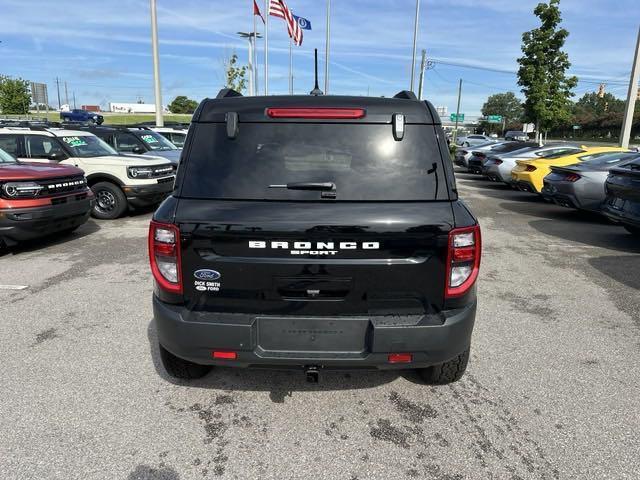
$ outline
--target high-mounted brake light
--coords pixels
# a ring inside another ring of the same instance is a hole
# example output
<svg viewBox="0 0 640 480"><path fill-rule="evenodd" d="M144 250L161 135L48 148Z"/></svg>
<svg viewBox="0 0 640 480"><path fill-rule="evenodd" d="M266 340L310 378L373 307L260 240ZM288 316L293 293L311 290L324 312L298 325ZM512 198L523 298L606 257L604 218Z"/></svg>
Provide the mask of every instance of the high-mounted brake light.
<svg viewBox="0 0 640 480"><path fill-rule="evenodd" d="M181 274L180 239L180 233L178 227L174 225L152 221L149 230L149 254L151 269L155 280L160 288L170 293L182 294L183 290Z"/></svg>
<svg viewBox="0 0 640 480"><path fill-rule="evenodd" d="M267 108L266 113L270 118L287 118L310 119L358 119L363 118L366 114L365 109L357 108L310 108L293 107L289 108Z"/></svg>
<svg viewBox="0 0 640 480"><path fill-rule="evenodd" d="M447 264L447 275L445 293L445 298L454 298L466 294L474 284L477 278L479 272L481 252L481 236L479 224L475 226L455 229L451 230L449 234Z"/></svg>

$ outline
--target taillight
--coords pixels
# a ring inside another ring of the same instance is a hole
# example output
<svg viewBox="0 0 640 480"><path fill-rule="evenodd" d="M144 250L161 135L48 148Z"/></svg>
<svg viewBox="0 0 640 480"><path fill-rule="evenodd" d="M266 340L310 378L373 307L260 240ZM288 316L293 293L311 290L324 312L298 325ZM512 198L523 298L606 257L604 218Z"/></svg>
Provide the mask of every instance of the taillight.
<svg viewBox="0 0 640 480"><path fill-rule="evenodd" d="M469 152L465 150L461 150L460 154L461 152L461 156L462 155L464 156L468 154Z"/></svg>
<svg viewBox="0 0 640 480"><path fill-rule="evenodd" d="M563 180L570 182L575 182L581 178L581 176L577 174L573 173L568 173L570 174L566 174Z"/></svg>
<svg viewBox="0 0 640 480"><path fill-rule="evenodd" d="M535 166L531 165L526 165L525 170L527 172L531 172L536 170L537 168Z"/></svg>
<svg viewBox="0 0 640 480"><path fill-rule="evenodd" d="M504 162L503 161L499 159L495 159L494 162L496 165L500 165Z"/></svg>
<svg viewBox="0 0 640 480"><path fill-rule="evenodd" d="M479 225L471 227L459 228L450 231L448 241L447 274L445 297L450 299L466 294L476 281L479 271L481 252L481 234Z"/></svg>
<svg viewBox="0 0 640 480"><path fill-rule="evenodd" d="M180 241L180 232L177 226L172 224L168 224L152 221L150 225L148 243L149 241L149 253L151 269L155 280L160 288L171 293L181 294L183 290L181 274Z"/></svg>
<svg viewBox="0 0 640 480"><path fill-rule="evenodd" d="M365 117L366 111L361 108L329 108L325 107L315 108L310 108L292 107L290 108L266 108L266 115L272 118L288 118L311 119L359 119Z"/></svg>
<svg viewBox="0 0 640 480"><path fill-rule="evenodd" d="M476 155L476 156L481 159L485 159L486 158L486 154L485 154L481 152L478 152L474 154Z"/></svg>

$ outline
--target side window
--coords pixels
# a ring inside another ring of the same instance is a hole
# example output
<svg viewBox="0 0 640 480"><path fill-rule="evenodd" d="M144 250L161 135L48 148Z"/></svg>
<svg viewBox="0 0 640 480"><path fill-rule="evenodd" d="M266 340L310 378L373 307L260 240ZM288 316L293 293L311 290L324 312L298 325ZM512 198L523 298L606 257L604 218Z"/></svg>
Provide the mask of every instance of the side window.
<svg viewBox="0 0 640 480"><path fill-rule="evenodd" d="M20 135L0 135L0 149L1 149L15 157L20 157L20 150L19 146L20 142Z"/></svg>
<svg viewBox="0 0 640 480"><path fill-rule="evenodd" d="M140 146L140 143L136 136L130 133L126 132L119 132L115 134L115 147L118 151L125 152L133 152L134 148Z"/></svg>
<svg viewBox="0 0 640 480"><path fill-rule="evenodd" d="M181 133L169 133L170 141L175 145L181 149L184 145L186 135L185 135Z"/></svg>
<svg viewBox="0 0 640 480"><path fill-rule="evenodd" d="M66 158L64 151L56 139L51 137L38 135L25 135L25 145L26 155L28 158L47 159L53 154L55 154L62 158Z"/></svg>

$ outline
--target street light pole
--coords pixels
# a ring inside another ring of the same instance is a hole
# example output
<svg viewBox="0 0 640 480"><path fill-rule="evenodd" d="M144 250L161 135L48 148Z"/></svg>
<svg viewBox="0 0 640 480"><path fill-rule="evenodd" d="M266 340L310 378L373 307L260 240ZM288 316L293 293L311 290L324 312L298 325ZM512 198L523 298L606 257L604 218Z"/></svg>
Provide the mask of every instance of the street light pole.
<svg viewBox="0 0 640 480"><path fill-rule="evenodd" d="M325 51L325 55L324 90L324 94L327 95L329 88L329 67L330 45L330 20L331 0L326 0L326 28Z"/></svg>
<svg viewBox="0 0 640 480"><path fill-rule="evenodd" d="M416 5L414 25L413 46L412 55L411 76L410 87L410 91L414 91L414 86L415 68L416 60L417 40L419 24L419 18L420 0L416 0Z"/></svg>
<svg viewBox="0 0 640 480"><path fill-rule="evenodd" d="M157 15L156 0L150 0L151 25L152 35L152 47L153 65L154 81L156 126L164 126L162 104L161 87L159 65L158 33L157 28Z"/></svg>
<svg viewBox="0 0 640 480"><path fill-rule="evenodd" d="M253 32L254 33L244 32L236 32L239 36L248 40L249 44L249 49L248 53L249 61L249 96L257 95L256 68L253 62L255 57L256 39L261 38L260 34Z"/></svg>
<svg viewBox="0 0 640 480"><path fill-rule="evenodd" d="M640 79L640 28L639 28L634 60L631 75L622 127L620 141L620 146L625 149L629 147L630 137L635 107L638 96L638 83Z"/></svg>
<svg viewBox="0 0 640 480"><path fill-rule="evenodd" d="M460 110L461 95L462 87L462 79L460 79L459 82L458 96L457 103L456 115L455 126L453 137L453 142L455 145L455 143L457 139Z"/></svg>

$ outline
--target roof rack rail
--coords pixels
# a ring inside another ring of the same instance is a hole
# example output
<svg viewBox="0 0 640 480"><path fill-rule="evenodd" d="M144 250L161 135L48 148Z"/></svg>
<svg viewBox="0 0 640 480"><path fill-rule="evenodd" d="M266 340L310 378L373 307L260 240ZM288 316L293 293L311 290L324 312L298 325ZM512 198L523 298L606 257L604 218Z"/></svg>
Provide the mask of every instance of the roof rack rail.
<svg viewBox="0 0 640 480"><path fill-rule="evenodd" d="M399 92L392 98L400 99L417 100L418 100L414 92L407 90L403 90Z"/></svg>
<svg viewBox="0 0 640 480"><path fill-rule="evenodd" d="M224 88L219 91L219 92L216 97L216 99L227 98L234 97L243 96L242 94L233 89L229 88Z"/></svg>

